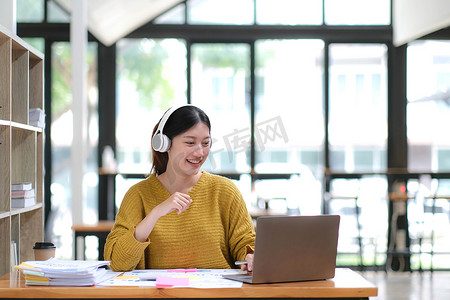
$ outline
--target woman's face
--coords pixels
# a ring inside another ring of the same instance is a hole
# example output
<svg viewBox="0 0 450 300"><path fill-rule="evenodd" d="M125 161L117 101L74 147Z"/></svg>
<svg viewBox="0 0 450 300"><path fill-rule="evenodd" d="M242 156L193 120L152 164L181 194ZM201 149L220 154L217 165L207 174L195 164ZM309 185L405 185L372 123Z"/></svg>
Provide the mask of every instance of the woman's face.
<svg viewBox="0 0 450 300"><path fill-rule="evenodd" d="M176 136L172 140L171 146L168 151L169 159L169 163L176 173L180 175L194 175L198 173L201 167L207 158L210 151L210 134L208 126L202 122L200 122L185 132Z"/></svg>

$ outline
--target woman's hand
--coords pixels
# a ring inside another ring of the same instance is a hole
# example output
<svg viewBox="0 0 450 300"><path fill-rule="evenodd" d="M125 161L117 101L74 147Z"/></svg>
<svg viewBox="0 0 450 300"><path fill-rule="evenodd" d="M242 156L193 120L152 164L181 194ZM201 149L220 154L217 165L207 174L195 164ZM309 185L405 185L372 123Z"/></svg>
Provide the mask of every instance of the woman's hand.
<svg viewBox="0 0 450 300"><path fill-rule="evenodd" d="M247 264L241 265L241 270L249 272L252 272L253 268L253 261L254 255L252 254L247 254L245 258L245 261L247 261Z"/></svg>
<svg viewBox="0 0 450 300"><path fill-rule="evenodd" d="M178 215L179 214L186 210L187 210L192 202L192 200L188 194L181 193L179 192L175 192L167 199L163 202L154 208L159 212L159 217L161 217L171 212L176 210Z"/></svg>
<svg viewBox="0 0 450 300"><path fill-rule="evenodd" d="M156 206L136 227L134 234L136 240L142 242L146 241L148 237L152 231L157 221L163 216L171 212L176 210L178 214L179 214L188 209L192 201L189 195L183 193L175 192L168 198L163 202Z"/></svg>

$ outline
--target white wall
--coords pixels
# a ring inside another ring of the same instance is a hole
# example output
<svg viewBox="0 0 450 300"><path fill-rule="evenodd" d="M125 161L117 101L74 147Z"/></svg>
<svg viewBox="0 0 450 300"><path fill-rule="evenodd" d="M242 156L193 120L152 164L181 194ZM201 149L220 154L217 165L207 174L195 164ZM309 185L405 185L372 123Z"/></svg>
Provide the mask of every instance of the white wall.
<svg viewBox="0 0 450 300"><path fill-rule="evenodd" d="M450 0L393 0L393 42L395 46L400 46L423 36L441 29L450 26Z"/></svg>

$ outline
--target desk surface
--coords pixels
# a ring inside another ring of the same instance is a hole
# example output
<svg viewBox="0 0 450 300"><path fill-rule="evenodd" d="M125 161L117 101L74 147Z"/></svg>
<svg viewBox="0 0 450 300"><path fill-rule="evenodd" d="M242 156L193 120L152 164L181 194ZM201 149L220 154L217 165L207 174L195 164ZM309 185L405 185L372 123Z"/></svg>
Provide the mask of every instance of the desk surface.
<svg viewBox="0 0 450 300"><path fill-rule="evenodd" d="M330 280L287 283L263 284L252 285L248 284L243 284L242 288L210 289L180 288L168 288L164 289L149 287L107 287L103 286L81 287L59 287L37 286L26 286L22 272L15 271L0 277L0 298L42 298L51 299L57 298L61 299L112 298L138 298L142 299L149 298L306 298L329 299L336 298L343 299L348 298L366 299L377 294L377 288L353 270L337 268L335 279Z"/></svg>

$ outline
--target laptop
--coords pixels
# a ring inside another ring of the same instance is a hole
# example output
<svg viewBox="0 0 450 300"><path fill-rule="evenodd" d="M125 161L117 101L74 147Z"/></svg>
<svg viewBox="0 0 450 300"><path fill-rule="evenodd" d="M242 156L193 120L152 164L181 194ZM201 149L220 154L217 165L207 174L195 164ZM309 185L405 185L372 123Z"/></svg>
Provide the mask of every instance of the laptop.
<svg viewBox="0 0 450 300"><path fill-rule="evenodd" d="M257 219L254 257L252 274L237 274L223 275L223 278L254 284L259 283L267 283L301 281L332 279L335 275L338 235L340 215L317 215L315 216L264 216Z"/></svg>

